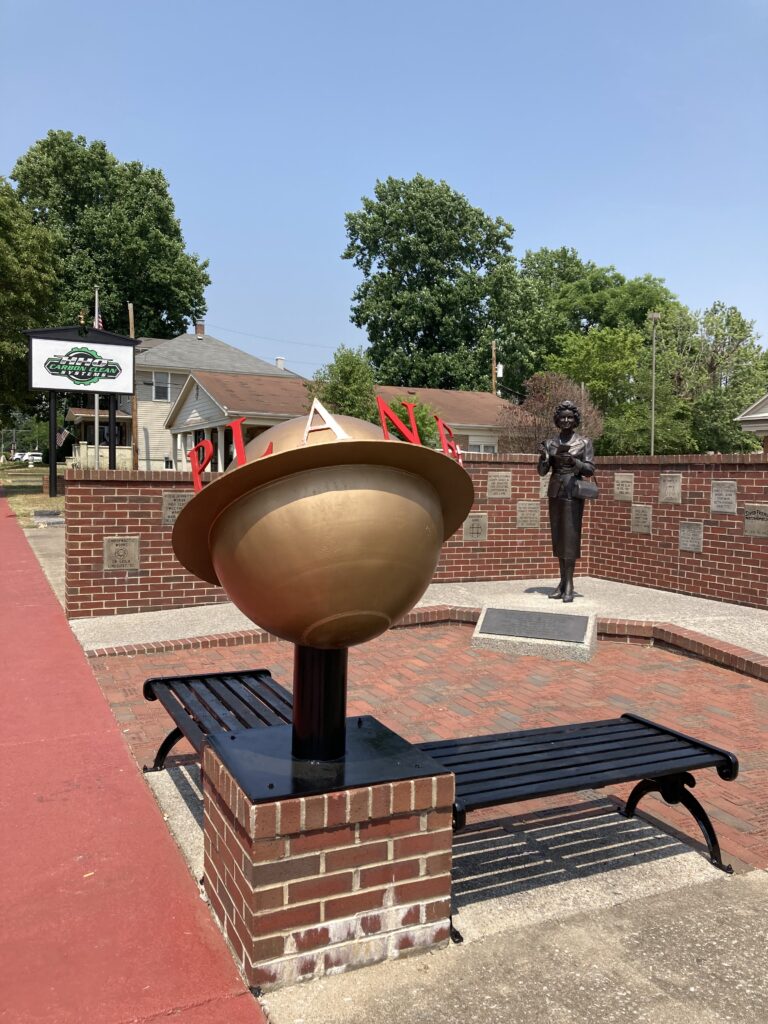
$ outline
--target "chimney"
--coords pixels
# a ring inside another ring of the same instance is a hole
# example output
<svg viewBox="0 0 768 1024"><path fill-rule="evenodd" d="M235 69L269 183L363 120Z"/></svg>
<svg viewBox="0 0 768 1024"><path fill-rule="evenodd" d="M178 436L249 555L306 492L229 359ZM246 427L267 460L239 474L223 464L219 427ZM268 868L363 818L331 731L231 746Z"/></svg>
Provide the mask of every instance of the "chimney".
<svg viewBox="0 0 768 1024"><path fill-rule="evenodd" d="M276 367L282 370L284 369L285 357L280 356L275 358L275 363Z"/></svg>
<svg viewBox="0 0 768 1024"><path fill-rule="evenodd" d="M195 326L195 333L197 338L202 338L205 334L205 321L196 321Z"/></svg>

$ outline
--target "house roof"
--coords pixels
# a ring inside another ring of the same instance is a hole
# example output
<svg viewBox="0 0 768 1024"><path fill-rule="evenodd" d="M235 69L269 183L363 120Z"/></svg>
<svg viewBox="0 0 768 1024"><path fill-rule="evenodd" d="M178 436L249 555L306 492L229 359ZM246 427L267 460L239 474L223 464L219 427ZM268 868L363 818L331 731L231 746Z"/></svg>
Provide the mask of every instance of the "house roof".
<svg viewBox="0 0 768 1024"><path fill-rule="evenodd" d="M141 369L159 369L186 372L201 370L228 373L258 374L282 378L299 379L296 374L244 352L210 335L183 334L172 339L141 338L137 343L136 366Z"/></svg>
<svg viewBox="0 0 768 1024"><path fill-rule="evenodd" d="M765 394L736 417L734 422L746 423L758 421L765 421L768 417L768 394Z"/></svg>
<svg viewBox="0 0 768 1024"><path fill-rule="evenodd" d="M309 411L310 403L304 379L287 373L284 377L235 373L231 374L206 371L192 372L165 420L166 427L172 427L194 384L198 384L223 411L225 415L240 415L284 419L301 416Z"/></svg>
<svg viewBox="0 0 768 1024"><path fill-rule="evenodd" d="M198 371L192 375L218 404L228 412L244 414L257 413L264 415L299 416L309 411L310 403L304 379L292 374L284 377L264 376Z"/></svg>
<svg viewBox="0 0 768 1024"><path fill-rule="evenodd" d="M397 399L422 403L430 407L438 416L455 429L464 426L474 426L497 427L500 412L510 404L490 392L446 390L442 389L389 386L376 386L376 392L389 403Z"/></svg>
<svg viewBox="0 0 768 1024"><path fill-rule="evenodd" d="M199 384L227 415L233 414L249 416L287 418L307 414L311 403L303 379L295 375L261 375L194 370L166 418L166 427L172 425L188 394L193 381ZM496 427L500 411L509 403L488 392L465 392L437 389L378 386L375 391L389 403L399 398L421 402L427 405L454 429L465 427Z"/></svg>

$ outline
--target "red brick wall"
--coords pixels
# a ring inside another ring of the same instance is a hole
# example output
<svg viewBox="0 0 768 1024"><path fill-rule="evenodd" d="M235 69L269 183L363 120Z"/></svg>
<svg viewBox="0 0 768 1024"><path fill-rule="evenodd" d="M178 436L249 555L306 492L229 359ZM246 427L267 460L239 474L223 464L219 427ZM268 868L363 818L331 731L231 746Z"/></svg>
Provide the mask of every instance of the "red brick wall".
<svg viewBox="0 0 768 1024"><path fill-rule="evenodd" d="M768 539L744 536L744 502L768 503L768 453L745 455L609 458L597 459L600 499L587 503L579 574L609 579L764 607L768 606ZM174 558L171 546L171 528L161 526L162 491L173 490L191 491L189 475L181 472L68 471L66 475L66 612L72 618L205 604L226 600L224 593L185 572ZM539 499L539 480L533 455L474 455L465 462L475 484L476 502L473 511L488 514L488 542L464 541L462 529L445 545L435 576L435 582L554 577L557 567L550 548L546 498ZM124 535L140 536L140 570L103 571L104 537ZM630 533L631 504L613 499L613 481L616 472L634 473L634 503L652 506L652 535ZM715 514L710 512L710 489L713 478L737 481L737 515ZM679 552L678 535L680 521L704 521L704 550L700 553ZM658 503L658 477L663 471L683 474L681 505ZM487 499L488 472L511 472L511 498ZM517 528L517 501L539 501L541 528Z"/></svg>
<svg viewBox="0 0 768 1024"><path fill-rule="evenodd" d="M744 503L768 503L768 457L762 453L735 455L602 458L598 460L598 478L602 494L591 508L589 574L596 577L663 589L759 607L768 607L768 539L744 535ZM630 533L631 503L612 500L615 473L634 474L634 503L652 507L652 535ZM714 513L710 508L712 480L731 480L737 483L737 510L735 514ZM657 500L660 473L682 474L682 504L661 503ZM679 551L679 527L681 522L703 522L703 550L699 552Z"/></svg>
<svg viewBox="0 0 768 1024"><path fill-rule="evenodd" d="M465 541L462 528L445 544L434 578L435 582L455 582L465 580L499 580L550 576L556 572L557 562L552 556L547 514L547 499L539 499L541 479L536 470L537 457L530 455L472 455L465 458L465 467L471 475L475 489L475 503L472 511L488 514L488 538L481 542ZM517 528L517 504L519 500L540 501L541 528ZM486 497L488 472L511 472L511 497L499 499ZM583 533L582 555L586 554L587 529Z"/></svg>
<svg viewBox="0 0 768 1024"><path fill-rule="evenodd" d="M212 909L250 985L269 988L380 961L447 944L449 935L452 833L453 775L440 775L269 803L252 804L209 747L203 755L205 887Z"/></svg>
<svg viewBox="0 0 768 1024"><path fill-rule="evenodd" d="M171 545L172 527L162 527L162 492L172 490L191 491L190 474L178 472L68 470L66 474L65 513L65 608L70 618L121 614L213 603L228 600L222 589L205 583L186 571L175 558ZM139 536L140 566L138 570L104 571L104 538L124 535Z"/></svg>

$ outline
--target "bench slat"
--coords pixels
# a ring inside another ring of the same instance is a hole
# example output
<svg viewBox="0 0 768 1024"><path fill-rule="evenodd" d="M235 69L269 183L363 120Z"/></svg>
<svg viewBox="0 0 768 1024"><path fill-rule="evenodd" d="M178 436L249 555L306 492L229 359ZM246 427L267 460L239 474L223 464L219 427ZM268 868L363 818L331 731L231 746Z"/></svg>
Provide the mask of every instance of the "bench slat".
<svg viewBox="0 0 768 1024"><path fill-rule="evenodd" d="M569 743L592 738L597 741L618 736L627 737L657 735L642 724L615 719L608 723L585 723L565 729L554 727L541 730L522 730L518 732L497 734L436 743L419 744L420 748L440 761L454 756L462 760L487 750L498 750L501 745L506 749L524 748L536 746L557 746L567 750Z"/></svg>
<svg viewBox="0 0 768 1024"><path fill-rule="evenodd" d="M174 689L184 706L188 709L190 715L197 719L202 729L207 734L217 731L222 731L222 726L206 706L202 704L188 682L175 682Z"/></svg>
<svg viewBox="0 0 768 1024"><path fill-rule="evenodd" d="M225 686L224 700L220 695L221 679L205 681L190 676L189 685L197 697L219 722L219 730L239 731L244 727L236 716L226 699L227 693Z"/></svg>
<svg viewBox="0 0 768 1024"><path fill-rule="evenodd" d="M275 724L280 721L277 715L268 707L262 704L256 705L251 692L236 676L230 676L217 681L217 686L222 688L218 692L222 695L222 699L226 699L233 711L245 727L260 728Z"/></svg>
<svg viewBox="0 0 768 1024"><path fill-rule="evenodd" d="M456 787L457 796L469 809L528 799L539 796L563 793L632 781L642 778L663 776L715 765L719 761L715 755L709 755L709 759L690 757L684 753L677 756L663 755L638 760L635 764L623 762L603 766L598 772L588 765L574 767L567 763L558 770L519 776L513 779L495 780L485 785L470 783L465 787L458 772Z"/></svg>
<svg viewBox="0 0 768 1024"><path fill-rule="evenodd" d="M496 745L465 753L452 751L439 754L433 752L429 753L446 766L455 763L468 766L475 764L481 765L487 760L500 757L511 760L518 759L522 761L540 754L554 751L566 755L572 752L577 753L588 749L598 755L602 749L663 741L672 742L679 747L679 741L662 733L650 733L646 730L637 730L631 733L612 733L604 732L598 735L586 733L575 734L566 742L527 743L499 741Z"/></svg>
<svg viewBox="0 0 768 1024"><path fill-rule="evenodd" d="M291 722L292 707L290 696L284 689L269 676L265 679L246 672L229 676L228 681L253 708L255 697L258 702L257 714L264 719L264 725L285 725Z"/></svg>
<svg viewBox="0 0 768 1024"><path fill-rule="evenodd" d="M188 711L180 701L175 693L171 693L166 687L158 686L155 690L155 696L166 710L176 725L187 738L199 756L205 740L205 735L190 717Z"/></svg>
<svg viewBox="0 0 768 1024"><path fill-rule="evenodd" d="M584 760L597 766L606 761L613 761L624 753L628 756L654 753L659 750L681 751L680 744L673 738L660 735L650 737L646 736L636 737L631 740L615 740L598 744L576 744L567 748L555 747L539 748L520 754L516 752L511 754L501 750L493 757L489 751L484 757L462 760L460 764L452 764L451 758L441 758L439 763L460 773L462 778L468 778L474 775L481 777L492 771L503 770L507 774L533 767L537 770L548 767L548 762L565 760L576 765Z"/></svg>
<svg viewBox="0 0 768 1024"><path fill-rule="evenodd" d="M292 715L292 703L289 694L269 676L264 677L251 673L238 673L236 677L251 695L248 699L253 700L254 695L264 706L264 713L270 724L280 725L290 723Z"/></svg>

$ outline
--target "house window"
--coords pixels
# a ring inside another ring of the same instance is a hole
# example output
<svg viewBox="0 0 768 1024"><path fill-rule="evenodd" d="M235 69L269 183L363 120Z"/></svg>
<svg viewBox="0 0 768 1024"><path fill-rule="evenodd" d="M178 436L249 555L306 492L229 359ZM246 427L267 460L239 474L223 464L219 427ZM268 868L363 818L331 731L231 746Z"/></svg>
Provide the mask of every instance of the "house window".
<svg viewBox="0 0 768 1024"><path fill-rule="evenodd" d="M167 371L153 371L153 400L166 402L170 400L170 373Z"/></svg>

